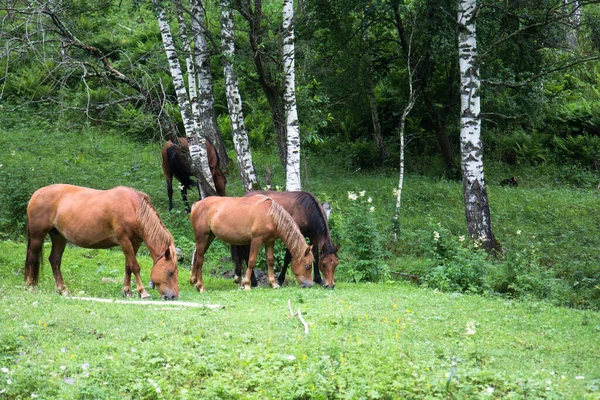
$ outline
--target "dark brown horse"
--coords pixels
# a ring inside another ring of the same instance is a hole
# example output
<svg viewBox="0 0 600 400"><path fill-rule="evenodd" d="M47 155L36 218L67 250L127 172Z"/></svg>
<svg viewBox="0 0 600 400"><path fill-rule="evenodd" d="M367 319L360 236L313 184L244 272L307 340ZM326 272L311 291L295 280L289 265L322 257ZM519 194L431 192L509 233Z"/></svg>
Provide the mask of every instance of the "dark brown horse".
<svg viewBox="0 0 600 400"><path fill-rule="evenodd" d="M127 187L119 187L109 190L98 190L63 184L54 184L37 190L30 199L27 210L27 232L28 236L27 253L25 264L25 284L34 288L38 281L44 238L49 233L52 243L52 248L49 260L52 267L57 292L68 295L60 269L62 257L67 241L80 247L101 249L120 246L125 256L125 276L122 290L123 296L131 296L131 273L135 276L139 297L150 298L143 285L140 276L140 267L135 257L141 244L145 243L154 262L151 273L151 279L164 299L178 299L178 275L177 260L173 238L163 224L146 194Z"/></svg>
<svg viewBox="0 0 600 400"><path fill-rule="evenodd" d="M273 288L280 287L275 279L273 268L274 260L274 241L280 238L290 251L292 258L292 269L299 284L303 287L309 287L313 284L312 279L311 266L314 260L312 252L312 246L307 245L305 239L289 214L273 200L265 196L258 196L237 198L229 197L217 197L213 196L204 199L194 204L190 216L195 236L196 246L192 262L190 281L199 291L205 291L202 279L202 270L205 253L215 237L229 244L250 246L248 266L245 277L242 282L246 290L250 290L250 281L260 248L264 243L268 269L268 280Z"/></svg>
<svg viewBox="0 0 600 400"><path fill-rule="evenodd" d="M298 226L302 234L310 240L310 244L314 245L313 250L315 260L314 269L314 282L321 283L327 288L334 288L335 284L334 276L338 261L337 253L338 247L332 244L330 233L325 212L315 196L308 192L302 191L283 192L273 191L254 191L246 194L245 196L265 195L271 198L290 214ZM248 249L240 246L232 246L232 258L235 264L235 271L236 277L240 277L243 261L247 261ZM290 253L286 251L283 268L278 278L279 285L283 283L290 260ZM319 269L323 275L322 281Z"/></svg>
<svg viewBox="0 0 600 400"><path fill-rule="evenodd" d="M172 141L168 141L163 147L161 152L162 160L162 167L166 180L169 203L169 212L173 207L173 200L172 202L173 192L172 181L174 176L181 184L181 192L185 207L186 212L190 211L187 195L187 188L196 187L200 194L200 189L198 183L191 178L193 175L190 167L181 153L180 146L188 149L188 143L186 138L179 138L179 145L174 144ZM225 186L227 181L225 176L219 167L219 160L218 155L212 143L206 138L206 148L208 156L209 169L210 169L218 196L226 196Z"/></svg>

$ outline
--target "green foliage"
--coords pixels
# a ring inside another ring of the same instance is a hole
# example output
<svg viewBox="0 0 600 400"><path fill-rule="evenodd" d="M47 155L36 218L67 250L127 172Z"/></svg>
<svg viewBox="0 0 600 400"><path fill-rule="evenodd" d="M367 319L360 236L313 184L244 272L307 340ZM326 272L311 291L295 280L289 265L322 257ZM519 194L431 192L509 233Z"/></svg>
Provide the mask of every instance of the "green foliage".
<svg viewBox="0 0 600 400"><path fill-rule="evenodd" d="M463 236L457 238L452 236L449 230L438 224L433 231L430 246L432 266L428 271L424 279L427 286L445 291L453 291L471 293L482 293L486 291L486 271L489 266L488 255L476 240L473 244Z"/></svg>
<svg viewBox="0 0 600 400"><path fill-rule="evenodd" d="M368 196L365 190L358 193L348 192L348 202L343 206L343 210L338 215L334 214L332 223L341 240L343 253L347 258L341 267L337 267L340 274L353 282L370 281L378 281L384 279L388 276L389 268L384 262L386 255L383 244L384 240L380 232L374 216L375 210L372 197ZM337 209L342 204L334 204Z"/></svg>

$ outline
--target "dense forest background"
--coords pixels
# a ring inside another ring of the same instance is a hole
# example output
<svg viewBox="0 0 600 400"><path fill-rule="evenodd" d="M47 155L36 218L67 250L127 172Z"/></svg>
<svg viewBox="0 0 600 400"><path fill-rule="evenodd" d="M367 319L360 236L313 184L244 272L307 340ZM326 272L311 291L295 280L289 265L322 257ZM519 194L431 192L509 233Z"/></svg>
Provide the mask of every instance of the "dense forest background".
<svg viewBox="0 0 600 400"><path fill-rule="evenodd" d="M354 190L377 189L383 175L396 185L400 155L399 134L402 113L410 99L409 83L413 85L415 103L406 121L406 170L417 189L406 196L404 212L422 225L403 219L404 229L398 243L392 245L387 230L380 238L366 237L355 227L366 226L373 231L391 229L389 209L369 220L364 210L355 209L354 214L334 214L331 222L333 235L343 243L345 266L355 257L357 268L347 274L353 280L367 280L386 275L381 260L407 275L429 276L428 283L445 289L482 291L491 287L494 292L554 297L561 304L598 308L600 295L595 236L598 226L594 193L599 183L600 137L600 4L596 1L554 1L496 0L480 3L477 15L478 60L481 80L482 136L487 179L495 191L503 181L531 192L500 192L492 204L492 219L498 222L500 241L506 252L496 261L464 247L464 207L457 212L454 189L460 185L460 87L457 40L457 2L448 0L352 0L304 0L296 2L296 90L301 136L303 174L311 174L305 189L318 192L320 199L333 201L339 210L351 210L355 205L341 203L347 191L335 185L343 180L352 181ZM114 184L106 172L119 169L112 157L147 156L140 150L185 133L152 1L0 1L0 130L5 134L0 162L0 225L6 237L22 237L27 199L42 182L34 163L49 167L49 152L72 148L74 154L54 160L53 173L58 180L77 168L90 175L77 181ZM233 0L236 54L228 59L237 71L245 123L261 184L265 185L265 159L277 185L283 168L277 157L277 112L283 89L281 1ZM228 155L234 157L220 42L221 4L215 1L202 2L206 25L217 122ZM84 152L95 160L111 160L109 165L97 165L98 178L77 149L84 132L92 132L95 141ZM183 46L173 3L162 2L183 59ZM185 248L185 218L166 217L168 225ZM229 194L244 193L233 161L229 162ZM109 156L98 135L126 140ZM145 167L135 164L126 173L126 179L149 180ZM11 157L16 148L31 154L20 166ZM433 232L457 239L444 245L428 236ZM439 214L429 215L433 207L453 222L438 228ZM520 235L519 223L533 225L527 240ZM497 276L490 276L490 262L499 264ZM161 180L159 165L153 165L154 180ZM365 254L358 240L371 242ZM567 194L534 190L572 190ZM401 254L402 262L388 262ZM422 264L424 255L435 261ZM492 281L481 283L484 274ZM431 210L417 209L425 203Z"/></svg>
<svg viewBox="0 0 600 400"><path fill-rule="evenodd" d="M407 171L459 178L459 115L456 1L298 1L296 16L296 85L303 145L309 151L327 151L329 155L341 157L349 170L360 168L398 168L398 119L408 99L407 61L412 68L417 103L407 119ZM151 3L141 1L65 1L48 3L7 1L2 8L2 55L0 59L2 112L31 113L63 118L64 123L90 123L143 140L155 140L169 135L157 122L158 113L179 121L172 85ZM586 168L595 169L600 149L599 126L598 58L600 8L591 1L533 1L505 0L480 3L477 28L482 92L482 111L485 159L509 164L577 163ZM281 4L270 1L234 1L237 51L233 62L238 74L247 128L253 148L275 148L273 120L265 87L281 93ZM219 39L219 3L204 2L214 83L215 107L222 136L231 148ZM174 14L169 17L176 27Z"/></svg>

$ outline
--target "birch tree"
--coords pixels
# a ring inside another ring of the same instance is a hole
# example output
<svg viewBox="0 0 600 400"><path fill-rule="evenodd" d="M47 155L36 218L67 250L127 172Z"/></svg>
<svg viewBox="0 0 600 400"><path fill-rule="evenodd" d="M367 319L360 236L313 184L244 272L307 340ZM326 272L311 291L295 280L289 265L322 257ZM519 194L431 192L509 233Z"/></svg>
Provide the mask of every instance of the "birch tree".
<svg viewBox="0 0 600 400"><path fill-rule="evenodd" d="M234 69L232 61L235 53L234 32L234 23L233 10L231 7L230 0L221 0L221 37L223 56L223 61L226 89L226 95L232 131L232 135L241 177L245 192L247 192L257 189L258 185L255 169L253 163L249 145L249 141L244 122L241 97L239 92L237 76Z"/></svg>
<svg viewBox="0 0 600 400"><path fill-rule="evenodd" d="M207 39L208 31L205 24L205 19L203 6L200 0L190 0L191 25L192 37L194 45L193 50L194 66L196 77L193 81L197 83L198 103L198 108L194 114L200 127L201 131L213 144L219 156L219 166L224 172L227 168L228 158L218 126L216 116L212 76L210 64L210 52ZM189 84L191 90L191 80Z"/></svg>
<svg viewBox="0 0 600 400"><path fill-rule="evenodd" d="M461 162L465 208L468 233L473 240L480 241L486 250L496 249L498 245L492 231L491 217L484 179L483 152L481 137L480 97L480 81L477 57L476 24L477 5L475 0L459 0L458 11L458 40L461 109L460 122Z"/></svg>
<svg viewBox="0 0 600 400"><path fill-rule="evenodd" d="M294 59L295 55L294 42L294 27L293 23L294 15L293 0L283 0L283 50L284 72L284 102L286 125L286 138L287 148L286 171L286 191L296 191L301 190L300 161L300 136L295 94L295 80Z"/></svg>
<svg viewBox="0 0 600 400"><path fill-rule="evenodd" d="M202 198L216 194L214 184L208 163L208 158L206 148L205 137L199 133L199 127L192 114L190 103L183 79L183 75L180 63L175 48L171 32L164 9L160 7L157 0L154 0L153 3L157 13L157 18L160 31L176 93L182 119L190 151L192 170L200 185Z"/></svg>

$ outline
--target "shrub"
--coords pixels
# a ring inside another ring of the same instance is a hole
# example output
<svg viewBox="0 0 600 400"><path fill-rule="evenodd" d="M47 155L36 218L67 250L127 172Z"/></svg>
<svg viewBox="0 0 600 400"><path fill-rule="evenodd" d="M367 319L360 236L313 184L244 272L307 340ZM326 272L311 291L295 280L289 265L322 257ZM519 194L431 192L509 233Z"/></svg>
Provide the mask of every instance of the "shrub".
<svg viewBox="0 0 600 400"><path fill-rule="evenodd" d="M331 223L335 228L342 242L342 247L346 261L338 269L341 275L354 282L382 280L389 274L389 267L381 261L386 258L382 237L379 231L374 214L375 209L372 203L372 198L367 196L365 190L358 193L348 192L349 203L343 213L333 213ZM335 207L341 210L343 207Z"/></svg>

